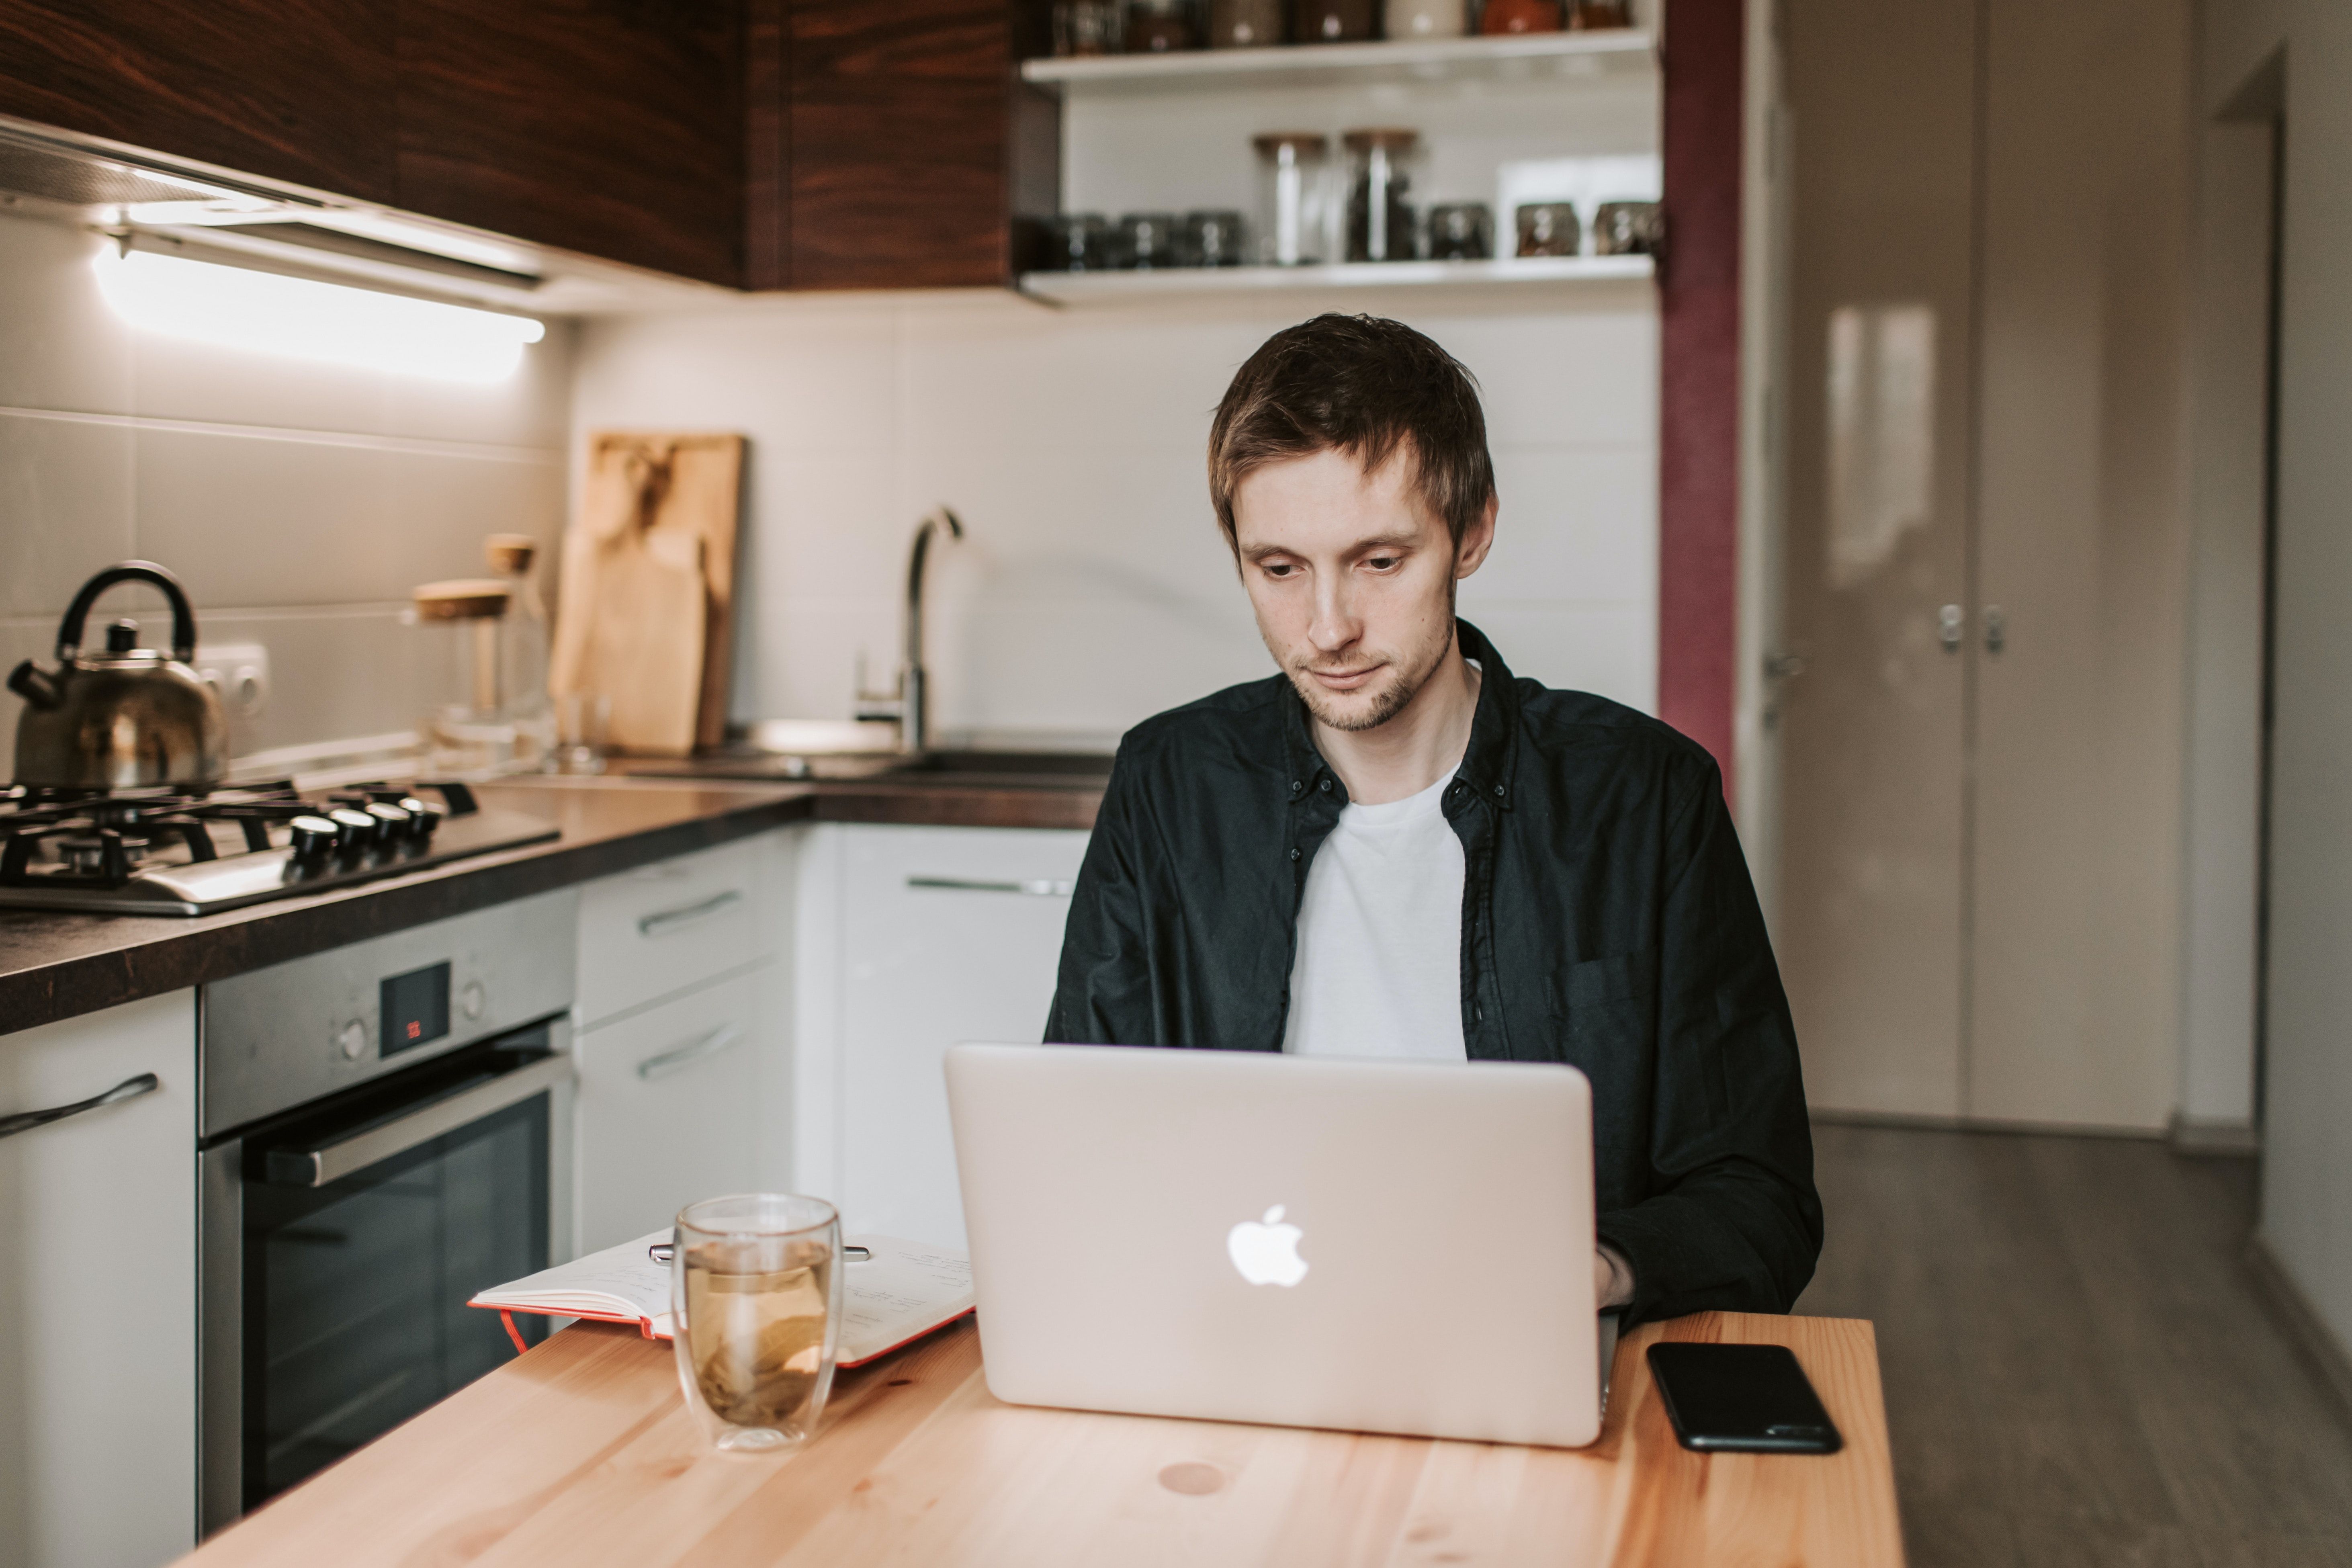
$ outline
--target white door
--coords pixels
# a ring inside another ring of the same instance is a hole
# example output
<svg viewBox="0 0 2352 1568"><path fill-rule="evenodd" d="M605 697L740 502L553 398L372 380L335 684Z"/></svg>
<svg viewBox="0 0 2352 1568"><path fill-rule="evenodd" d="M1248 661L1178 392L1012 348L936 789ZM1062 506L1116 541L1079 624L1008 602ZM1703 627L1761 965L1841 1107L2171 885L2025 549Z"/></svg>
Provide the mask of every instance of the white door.
<svg viewBox="0 0 2352 1568"><path fill-rule="evenodd" d="M196 1125L194 993L185 991L0 1037L0 1126L23 1114L68 1107L120 1089L127 1098L0 1136L0 1562L23 1568L151 1568L194 1548L196 1519Z"/></svg>

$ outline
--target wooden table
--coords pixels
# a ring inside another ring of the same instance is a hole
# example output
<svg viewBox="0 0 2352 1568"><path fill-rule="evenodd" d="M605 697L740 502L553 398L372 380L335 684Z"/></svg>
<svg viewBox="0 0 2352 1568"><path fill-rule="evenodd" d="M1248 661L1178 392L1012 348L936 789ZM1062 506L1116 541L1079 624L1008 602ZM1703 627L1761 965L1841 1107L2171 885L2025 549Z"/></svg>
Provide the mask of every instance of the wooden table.
<svg viewBox="0 0 2352 1568"><path fill-rule="evenodd" d="M1873 1331L1867 1321L1705 1313L1639 1330L1621 1344L1604 1434L1591 1449L1561 1450L1045 1410L1002 1405L985 1390L976 1331L968 1321L838 1381L824 1431L794 1456L738 1456L708 1449L685 1414L668 1346L608 1325L576 1324L228 1530L184 1561L197 1568L507 1565L1023 1565L1211 1564L1213 1568L1323 1563L1756 1564L1900 1564L1901 1550ZM1642 1350L1659 1338L1789 1343L1847 1439L1835 1458L1697 1455L1680 1448L1652 1390Z"/></svg>

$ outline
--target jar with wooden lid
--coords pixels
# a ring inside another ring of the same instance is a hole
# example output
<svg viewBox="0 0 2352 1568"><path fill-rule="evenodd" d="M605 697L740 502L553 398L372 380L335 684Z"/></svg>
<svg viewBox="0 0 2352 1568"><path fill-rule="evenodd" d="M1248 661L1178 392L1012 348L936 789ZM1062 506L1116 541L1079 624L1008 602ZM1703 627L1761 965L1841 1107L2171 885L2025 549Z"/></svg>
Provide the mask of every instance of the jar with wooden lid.
<svg viewBox="0 0 2352 1568"><path fill-rule="evenodd" d="M1320 132L1273 132L1253 138L1258 156L1257 254L1261 263L1272 266L1319 265L1331 254L1328 215L1328 138Z"/></svg>
<svg viewBox="0 0 2352 1568"><path fill-rule="evenodd" d="M1416 130L1376 126L1345 132L1341 137L1349 155L1350 178L1348 208L1347 260L1358 262L1387 262L1416 259L1415 213L1405 199L1411 184L1410 164L1416 161L1420 138Z"/></svg>

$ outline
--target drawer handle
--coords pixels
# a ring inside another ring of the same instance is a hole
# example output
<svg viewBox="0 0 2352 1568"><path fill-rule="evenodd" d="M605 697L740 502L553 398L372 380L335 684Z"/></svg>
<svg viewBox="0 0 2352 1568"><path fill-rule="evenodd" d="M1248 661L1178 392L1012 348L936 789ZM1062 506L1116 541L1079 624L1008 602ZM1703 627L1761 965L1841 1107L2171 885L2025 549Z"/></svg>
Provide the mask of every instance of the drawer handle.
<svg viewBox="0 0 2352 1568"><path fill-rule="evenodd" d="M635 1071L641 1079L651 1081L680 1070L698 1059L719 1053L734 1044L741 1032L741 1025L729 1023L688 1044L649 1058L637 1064Z"/></svg>
<svg viewBox="0 0 2352 1568"><path fill-rule="evenodd" d="M906 879L908 888L1005 893L1044 897L1070 897L1074 889L1074 881L1042 879L986 879L911 876Z"/></svg>
<svg viewBox="0 0 2352 1568"><path fill-rule="evenodd" d="M644 916L636 922L642 936L653 937L709 917L740 901L743 895L738 890L729 889L694 905Z"/></svg>
<svg viewBox="0 0 2352 1568"><path fill-rule="evenodd" d="M0 1139L12 1136L90 1110L153 1092L161 1086L158 1076L151 1072L133 1077L98 1095L81 1101L44 1110L19 1113L0 1118Z"/></svg>

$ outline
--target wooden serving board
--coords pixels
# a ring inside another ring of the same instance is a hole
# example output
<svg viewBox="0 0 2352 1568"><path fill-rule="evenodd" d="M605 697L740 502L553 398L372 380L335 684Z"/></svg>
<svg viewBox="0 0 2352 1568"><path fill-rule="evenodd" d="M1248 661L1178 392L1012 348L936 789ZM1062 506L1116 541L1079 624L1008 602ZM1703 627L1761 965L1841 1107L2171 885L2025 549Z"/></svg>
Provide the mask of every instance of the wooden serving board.
<svg viewBox="0 0 2352 1568"><path fill-rule="evenodd" d="M592 432L580 507L564 541L550 687L555 697L580 691L602 693L611 701L609 742L626 752L678 757L721 742L727 714L735 547L744 441L735 434Z"/></svg>

